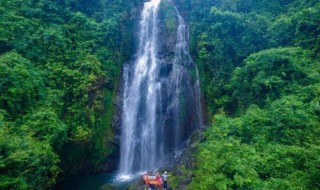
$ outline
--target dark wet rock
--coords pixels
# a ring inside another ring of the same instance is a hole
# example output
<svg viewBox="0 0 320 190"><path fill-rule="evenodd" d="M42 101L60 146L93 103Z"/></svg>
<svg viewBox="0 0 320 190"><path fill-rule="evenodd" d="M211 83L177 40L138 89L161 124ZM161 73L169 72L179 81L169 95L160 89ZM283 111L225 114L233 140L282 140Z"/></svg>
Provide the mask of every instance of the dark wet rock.
<svg viewBox="0 0 320 190"><path fill-rule="evenodd" d="M116 159L108 159L108 161L102 164L95 172L96 173L108 173L114 171L117 167L117 163Z"/></svg>
<svg viewBox="0 0 320 190"><path fill-rule="evenodd" d="M105 185L103 185L103 186L98 189L100 190L113 190L116 188L114 186L107 184Z"/></svg>
<svg viewBox="0 0 320 190"><path fill-rule="evenodd" d="M185 146L183 150L176 152L169 156L168 161L170 163L169 167L160 169L162 170L165 171L163 170L169 171L176 180L177 184L175 189L179 190L183 190L186 189L187 185L192 181L192 175L189 171L193 170L195 165L195 161L193 156L194 154L197 150L197 144L203 141L205 137L204 138L203 132L205 128L206 127L202 127L192 133L189 139L185 142Z"/></svg>
<svg viewBox="0 0 320 190"><path fill-rule="evenodd" d="M145 185L144 185L142 180L140 179L138 179L136 180L131 183L130 184L127 188L127 190L145 190Z"/></svg>
<svg viewBox="0 0 320 190"><path fill-rule="evenodd" d="M120 80L120 82L118 88L118 90L116 95L114 98L113 102L113 106L115 110L115 112L112 119L112 130L115 136L115 137L120 136L121 130L121 118L122 112L122 97L124 86L124 82L122 78ZM114 141L117 143L115 144L120 144L120 143L119 139L114 138L116 139ZM121 73L121 76L123 75L123 70Z"/></svg>

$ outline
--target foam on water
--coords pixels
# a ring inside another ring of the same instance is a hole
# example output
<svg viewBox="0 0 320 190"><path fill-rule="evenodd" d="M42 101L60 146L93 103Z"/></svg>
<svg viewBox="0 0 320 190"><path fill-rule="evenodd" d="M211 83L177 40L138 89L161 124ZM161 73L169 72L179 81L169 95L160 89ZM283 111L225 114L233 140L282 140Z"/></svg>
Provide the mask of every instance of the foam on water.
<svg viewBox="0 0 320 190"><path fill-rule="evenodd" d="M128 182L134 179L135 178L134 175L120 175L116 176L116 178L112 181L115 183L119 183Z"/></svg>

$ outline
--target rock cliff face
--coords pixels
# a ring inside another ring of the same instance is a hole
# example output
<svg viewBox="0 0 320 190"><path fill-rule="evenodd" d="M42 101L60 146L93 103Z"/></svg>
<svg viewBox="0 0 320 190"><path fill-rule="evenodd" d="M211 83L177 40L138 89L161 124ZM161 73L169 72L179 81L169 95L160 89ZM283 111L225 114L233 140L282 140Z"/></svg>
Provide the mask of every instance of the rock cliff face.
<svg viewBox="0 0 320 190"><path fill-rule="evenodd" d="M192 155L195 151L197 143L202 141L204 137L202 136L203 126L195 125L200 123L197 117L199 117L196 112L196 108L191 106L188 102L184 102L180 100L180 104L189 113L181 113L178 119L184 122L180 123L181 127L179 133L184 135L182 145L179 150L166 155L164 161L165 168L159 170L167 170L171 172L174 177L173 178L172 184L175 189L185 189L185 187L190 181L192 176L185 172L186 168L192 169L194 166L194 162L192 159ZM168 77L172 72L176 60L175 60L177 45L177 35L179 24L179 18L177 15L177 11L169 0L162 0L158 16L159 20L158 25L159 23L158 46L159 50L158 53L163 65L160 71L160 78ZM114 142L118 145L118 151L117 155L120 155L120 142L123 107L123 100L124 80L120 84L118 94L114 101L114 105L117 111L113 118L113 129L115 136ZM190 74L192 83L195 84L196 80L195 66L190 56L187 59L189 63L184 66L188 74ZM131 184L127 189L144 189L144 186L140 178ZM188 41L188 25L185 23L186 37ZM169 127L175 122L172 120L164 124ZM132 59L126 64L134 64L135 55ZM172 146L174 146L174 139L167 139ZM202 112L203 105L198 106ZM118 157L114 161L119 161ZM175 181L179 181L179 183L173 182ZM181 119L182 118L189 118L187 119ZM162 93L168 93L167 91ZM198 103L201 104L200 100Z"/></svg>
<svg viewBox="0 0 320 190"><path fill-rule="evenodd" d="M172 69L172 61L174 57L175 47L177 39L177 28L178 24L176 12L174 8L171 3L167 0L162 0L159 12L159 36L158 34L159 40L159 45L158 43L160 59L167 65L161 72L162 75L168 75ZM123 78L120 78L121 82L119 84L118 90L117 94L114 99L113 106L117 109L113 117L112 124L112 128L115 135L115 142L119 145L119 138L121 130L121 118L123 111L122 112L123 97L124 83ZM135 54L132 59L124 64L133 64ZM136 23L139 23L139 19L140 15L136 14L137 20L136 18ZM123 70L120 75L123 76ZM140 7L141 10L144 7ZM135 36L138 38L138 35ZM143 2L147 2L147 0Z"/></svg>
<svg viewBox="0 0 320 190"><path fill-rule="evenodd" d="M151 7L156 6L159 1L153 0L144 5L142 20L139 21L141 25L141 34L137 50L137 54L133 56L132 60L125 64L123 71L123 79L120 83L118 94L113 102L117 110L113 118L113 131L115 135L114 142L118 147L116 151L121 152L120 162L120 172L127 175L134 172L148 170L154 168L158 168L168 161L167 157L173 152L177 152L183 148L185 141L189 138L193 131L202 125L202 114L198 76L197 70L189 53L188 40L188 27L176 8L169 0L162 0L158 10ZM147 10L149 5L151 10ZM125 160L122 156L126 156Z"/></svg>

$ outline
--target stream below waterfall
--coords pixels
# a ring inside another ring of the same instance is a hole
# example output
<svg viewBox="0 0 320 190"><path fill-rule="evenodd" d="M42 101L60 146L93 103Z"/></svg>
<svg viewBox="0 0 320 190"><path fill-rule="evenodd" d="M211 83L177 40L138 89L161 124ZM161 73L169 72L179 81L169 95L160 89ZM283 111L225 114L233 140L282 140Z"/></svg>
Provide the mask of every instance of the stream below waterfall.
<svg viewBox="0 0 320 190"><path fill-rule="evenodd" d="M56 186L54 190L125 190L128 186L136 177L126 180L117 180L117 172L113 172L115 173L94 174L77 176L70 177L61 183Z"/></svg>

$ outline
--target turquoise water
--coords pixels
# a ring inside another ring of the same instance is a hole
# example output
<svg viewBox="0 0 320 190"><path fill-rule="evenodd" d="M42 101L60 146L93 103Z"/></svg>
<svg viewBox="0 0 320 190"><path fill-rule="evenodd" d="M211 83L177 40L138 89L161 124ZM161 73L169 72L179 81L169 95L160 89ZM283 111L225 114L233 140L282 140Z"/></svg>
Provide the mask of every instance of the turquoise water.
<svg viewBox="0 0 320 190"><path fill-rule="evenodd" d="M109 173L107 174L101 174L91 175L77 176L71 177L60 184L56 186L55 190L125 190L128 185L131 181L127 181L123 182L115 180L117 174L113 173Z"/></svg>

